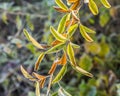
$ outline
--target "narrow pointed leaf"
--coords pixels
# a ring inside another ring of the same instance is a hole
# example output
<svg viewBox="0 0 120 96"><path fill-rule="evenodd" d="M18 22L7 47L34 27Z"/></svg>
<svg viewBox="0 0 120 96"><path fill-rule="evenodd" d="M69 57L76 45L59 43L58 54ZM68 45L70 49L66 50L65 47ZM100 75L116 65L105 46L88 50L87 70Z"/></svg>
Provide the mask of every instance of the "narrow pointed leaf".
<svg viewBox="0 0 120 96"><path fill-rule="evenodd" d="M98 12L98 8L96 4L93 0L89 0L89 3L88 4L89 8L94 15L96 15L100 12Z"/></svg>
<svg viewBox="0 0 120 96"><path fill-rule="evenodd" d="M75 66L74 69L79 72L89 77L93 77L94 76L90 73L86 71L78 66Z"/></svg>
<svg viewBox="0 0 120 96"><path fill-rule="evenodd" d="M54 84L60 81L65 74L67 70L67 65L64 65L60 71L57 75L52 82L52 84Z"/></svg>
<svg viewBox="0 0 120 96"><path fill-rule="evenodd" d="M37 71L39 68L39 66L41 62L45 55L44 53L41 53L37 60L35 64L34 70Z"/></svg>
<svg viewBox="0 0 120 96"><path fill-rule="evenodd" d="M74 53L71 43L69 43L67 47L67 53L69 57L70 61L72 65L76 65L76 63Z"/></svg>
<svg viewBox="0 0 120 96"><path fill-rule="evenodd" d="M77 0L77 2L73 3L71 7L69 8L72 10L76 10L80 3L80 0Z"/></svg>
<svg viewBox="0 0 120 96"><path fill-rule="evenodd" d="M97 33L95 31L83 25L81 26L83 26L85 31L88 33L94 33L92 34Z"/></svg>
<svg viewBox="0 0 120 96"><path fill-rule="evenodd" d="M71 12L69 10L65 10L59 7L55 6L53 6L54 9L59 12L64 13Z"/></svg>
<svg viewBox="0 0 120 96"><path fill-rule="evenodd" d="M56 4L61 8L65 10L68 10L67 6L61 1L63 0L55 0Z"/></svg>
<svg viewBox="0 0 120 96"><path fill-rule="evenodd" d="M68 15L64 15L61 20L58 27L57 32L62 33L65 31L65 26L67 18Z"/></svg>
<svg viewBox="0 0 120 96"><path fill-rule="evenodd" d="M78 1L79 0L66 0L70 3L74 3Z"/></svg>
<svg viewBox="0 0 120 96"><path fill-rule="evenodd" d="M54 73L57 66L57 63L53 63L51 68L48 73L49 74L53 74Z"/></svg>
<svg viewBox="0 0 120 96"><path fill-rule="evenodd" d="M66 38L59 33L51 26L50 29L51 32L54 37L58 40L62 42L65 42L66 40Z"/></svg>
<svg viewBox="0 0 120 96"><path fill-rule="evenodd" d="M46 78L45 78L41 80L40 83L40 88L43 88L46 80Z"/></svg>
<svg viewBox="0 0 120 96"><path fill-rule="evenodd" d="M80 28L79 26L80 30L80 32L82 36L86 39L86 41L90 42L94 41L93 40L86 32L83 25L80 24Z"/></svg>
<svg viewBox="0 0 120 96"><path fill-rule="evenodd" d="M47 54L54 53L59 51L62 50L65 45L64 43L60 43L60 44L53 46L52 48L45 52Z"/></svg>
<svg viewBox="0 0 120 96"><path fill-rule="evenodd" d="M41 45L30 35L26 29L23 30L23 31L28 40L32 42L32 44L38 48L43 49L45 49L41 46L43 45Z"/></svg>
<svg viewBox="0 0 120 96"><path fill-rule="evenodd" d="M108 1L109 0L101 0L101 2L106 8L110 8L111 6Z"/></svg>
<svg viewBox="0 0 120 96"><path fill-rule="evenodd" d="M70 27L68 31L68 33L67 33L69 38L74 34L78 26L78 24L75 24L71 26Z"/></svg>
<svg viewBox="0 0 120 96"><path fill-rule="evenodd" d="M70 44L75 48L80 48L80 46L76 44L72 43Z"/></svg>
<svg viewBox="0 0 120 96"><path fill-rule="evenodd" d="M67 91L62 88L59 88L58 92L59 96L73 96L67 92Z"/></svg>
<svg viewBox="0 0 120 96"><path fill-rule="evenodd" d="M25 78L26 78L32 81L33 81L37 80L31 76L23 67L22 64L20 67L21 71Z"/></svg>
<svg viewBox="0 0 120 96"><path fill-rule="evenodd" d="M45 78L46 78L46 76L40 75L37 73L33 72L32 75L38 79L41 80Z"/></svg>
<svg viewBox="0 0 120 96"><path fill-rule="evenodd" d="M36 96L40 96L40 86L38 80L36 83L36 92L35 90Z"/></svg>

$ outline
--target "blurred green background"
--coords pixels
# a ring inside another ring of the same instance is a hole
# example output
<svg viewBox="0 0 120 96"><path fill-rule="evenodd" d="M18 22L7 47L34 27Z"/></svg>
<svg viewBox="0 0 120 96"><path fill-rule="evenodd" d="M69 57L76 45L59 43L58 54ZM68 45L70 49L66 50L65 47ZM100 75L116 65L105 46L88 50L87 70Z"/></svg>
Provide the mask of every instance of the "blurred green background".
<svg viewBox="0 0 120 96"><path fill-rule="evenodd" d="M20 71L20 65L23 65L27 70L30 74L33 70L33 66L40 52L41 51L36 48L29 42L27 40L23 33L23 28L28 29L34 38L39 42L46 44L50 44L54 39L50 33L49 29L50 25L57 27L59 21L64 14L59 13L54 10L52 6L55 5L54 0L0 0L0 96L35 96L34 91L35 91L34 84L23 77ZM100 4L98 0L96 0L99 7L99 15L93 16L88 9L88 8L85 4L80 12L81 18L81 22L85 25L96 30L96 35L91 37L95 38L93 43L88 43L83 39L79 33L78 29L72 39L73 42L80 45L82 48L75 50L75 54L78 65L84 69L90 72L94 75L94 78L90 78L83 75L74 71L70 66L67 72L60 83L72 96L120 96L120 0L108 0L112 6L110 9L107 9ZM53 56L46 56L41 65L40 70L40 74L46 74L50 68L53 60ZM58 86L54 85L51 89L51 94L57 91ZM44 89L41 90L42 96L46 93L46 84Z"/></svg>

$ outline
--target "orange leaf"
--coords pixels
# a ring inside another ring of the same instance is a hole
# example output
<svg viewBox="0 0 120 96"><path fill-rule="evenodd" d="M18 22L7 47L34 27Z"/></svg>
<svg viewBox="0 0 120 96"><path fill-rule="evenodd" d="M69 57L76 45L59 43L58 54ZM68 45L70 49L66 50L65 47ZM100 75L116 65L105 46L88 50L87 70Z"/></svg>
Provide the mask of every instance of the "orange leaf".
<svg viewBox="0 0 120 96"><path fill-rule="evenodd" d="M33 72L32 75L38 79L41 80L46 78L46 76L40 75L37 73Z"/></svg>
<svg viewBox="0 0 120 96"><path fill-rule="evenodd" d="M72 10L76 10L79 5L80 1L81 0L76 1L78 2L73 3L70 9Z"/></svg>
<svg viewBox="0 0 120 96"><path fill-rule="evenodd" d="M55 6L53 6L54 9L59 12L64 13L71 12L69 10L65 10L59 7Z"/></svg>
<svg viewBox="0 0 120 96"><path fill-rule="evenodd" d="M46 78L45 78L41 80L40 83L40 88L43 88L46 80Z"/></svg>
<svg viewBox="0 0 120 96"><path fill-rule="evenodd" d="M61 65L65 65L67 62L67 56L65 52L64 53L61 59L60 58L61 64Z"/></svg>

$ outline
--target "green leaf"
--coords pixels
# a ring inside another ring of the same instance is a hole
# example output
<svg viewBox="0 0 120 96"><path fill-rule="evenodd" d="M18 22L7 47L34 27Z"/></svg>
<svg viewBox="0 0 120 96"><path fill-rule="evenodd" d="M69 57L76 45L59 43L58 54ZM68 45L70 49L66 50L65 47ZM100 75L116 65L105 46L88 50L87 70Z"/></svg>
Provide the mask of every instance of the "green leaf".
<svg viewBox="0 0 120 96"><path fill-rule="evenodd" d="M88 33L97 33L95 31L83 25L81 25L85 28L83 29Z"/></svg>
<svg viewBox="0 0 120 96"><path fill-rule="evenodd" d="M71 26L70 27L68 31L68 33L67 33L69 38L74 34L78 26L78 24L75 24Z"/></svg>
<svg viewBox="0 0 120 96"><path fill-rule="evenodd" d="M81 35L87 40L85 41L92 42L93 40L86 32L83 25L81 23L79 27Z"/></svg>
<svg viewBox="0 0 120 96"><path fill-rule="evenodd" d="M45 49L41 46L43 45L41 45L30 35L26 29L23 30L23 31L28 40L32 42L32 44L38 48L43 49Z"/></svg>
<svg viewBox="0 0 120 96"><path fill-rule="evenodd" d="M73 96L67 92L67 91L62 88L59 88L58 92L58 96Z"/></svg>
<svg viewBox="0 0 120 96"><path fill-rule="evenodd" d="M72 43L70 44L75 48L80 48L80 46L76 44Z"/></svg>
<svg viewBox="0 0 120 96"><path fill-rule="evenodd" d="M38 81L36 81L36 89L35 93L36 91L36 96L40 96L40 85Z"/></svg>
<svg viewBox="0 0 120 96"><path fill-rule="evenodd" d="M65 42L66 40L66 38L59 33L58 33L51 25L50 30L52 34L58 41Z"/></svg>
<svg viewBox="0 0 120 96"><path fill-rule="evenodd" d="M110 8L111 6L108 1L109 0L101 0L101 2L106 8Z"/></svg>
<svg viewBox="0 0 120 96"><path fill-rule="evenodd" d="M67 65L63 65L62 69L60 71L57 75L52 82L52 84L54 84L60 81L65 74L67 70Z"/></svg>
<svg viewBox="0 0 120 96"><path fill-rule="evenodd" d="M64 15L59 23L57 31L59 32L57 33L63 33L65 30L65 26L67 18L68 15Z"/></svg>
<svg viewBox="0 0 120 96"><path fill-rule="evenodd" d="M68 10L68 7L61 1L63 0L55 0L56 4L61 8L65 10Z"/></svg>
<svg viewBox="0 0 120 96"><path fill-rule="evenodd" d="M47 54L54 53L60 51L62 49L64 49L62 48L66 45L63 43L59 43L61 44L58 44L53 47L44 53Z"/></svg>
<svg viewBox="0 0 120 96"><path fill-rule="evenodd" d="M98 8L95 2L93 1L95 0L89 0L89 3L88 4L89 8L94 15L96 15L100 12L98 12Z"/></svg>
<svg viewBox="0 0 120 96"><path fill-rule="evenodd" d="M76 65L76 63L74 53L71 43L69 43L67 47L67 53L69 57L70 61L72 65Z"/></svg>

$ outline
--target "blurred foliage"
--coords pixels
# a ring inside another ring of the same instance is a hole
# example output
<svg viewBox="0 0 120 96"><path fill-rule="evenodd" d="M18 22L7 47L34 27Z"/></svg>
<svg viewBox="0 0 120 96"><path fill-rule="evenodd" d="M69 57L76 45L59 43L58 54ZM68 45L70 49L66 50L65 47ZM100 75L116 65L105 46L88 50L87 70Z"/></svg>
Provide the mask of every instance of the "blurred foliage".
<svg viewBox="0 0 120 96"><path fill-rule="evenodd" d="M44 0L0 0L0 39L0 96L35 96L34 92L33 83L29 82L25 78L24 80L20 70L20 65L23 64L27 66L27 70L30 74L33 69L33 65L37 58L39 54L39 50L35 48L32 44L27 42L25 37L22 32L23 28L27 28L31 32L32 36L36 38L37 41L45 43L47 41L49 44L54 38L50 35L49 28L51 24L55 26L58 24L57 20L60 20L61 14L55 12L51 6L54 6L54 1ZM75 53L77 61L80 67L89 71L94 75L94 78L89 78L70 69L72 68L68 66L68 71L62 81L61 84L65 90L74 96L120 96L120 38L120 32L119 28L120 22L120 0L109 0L112 6L109 11L98 3L100 12L98 16L93 16L85 6L81 9L84 9L85 13L82 11L80 12L81 16L81 21L85 25L95 29L97 33L96 36L92 36L95 41L93 44L85 42L81 36L76 33L72 39L74 43L81 45L81 49L75 49ZM44 61L41 65L41 72L39 73L45 74L52 64L51 60L54 59L52 56L48 57L46 56ZM52 90L57 90L58 86L53 86ZM46 91L46 88L42 90L43 96Z"/></svg>

